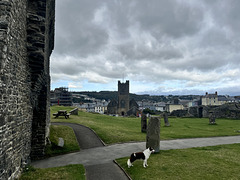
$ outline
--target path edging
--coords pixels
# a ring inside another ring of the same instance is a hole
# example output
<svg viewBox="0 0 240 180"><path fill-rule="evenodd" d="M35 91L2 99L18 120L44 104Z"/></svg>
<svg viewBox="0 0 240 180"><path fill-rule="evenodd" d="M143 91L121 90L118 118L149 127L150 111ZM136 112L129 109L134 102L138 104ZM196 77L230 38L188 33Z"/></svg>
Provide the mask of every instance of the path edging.
<svg viewBox="0 0 240 180"><path fill-rule="evenodd" d="M122 167L118 164L116 160L113 160L113 161L124 173L128 178L129 180L133 180L132 179Z"/></svg>

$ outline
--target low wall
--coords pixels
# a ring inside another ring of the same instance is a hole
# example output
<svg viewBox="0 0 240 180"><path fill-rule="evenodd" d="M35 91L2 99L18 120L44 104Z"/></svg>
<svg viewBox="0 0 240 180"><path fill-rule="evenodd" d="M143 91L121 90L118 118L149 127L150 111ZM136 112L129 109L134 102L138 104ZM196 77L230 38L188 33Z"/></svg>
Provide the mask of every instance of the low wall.
<svg viewBox="0 0 240 180"><path fill-rule="evenodd" d="M227 103L229 104L224 104L220 106L203 106L191 107L187 109L189 110L178 110L174 111L170 114L171 116L184 117L193 117L202 118L200 117L208 118L210 114L209 112L213 112L215 114L216 118L227 118L236 119L240 119L240 104L238 103Z"/></svg>

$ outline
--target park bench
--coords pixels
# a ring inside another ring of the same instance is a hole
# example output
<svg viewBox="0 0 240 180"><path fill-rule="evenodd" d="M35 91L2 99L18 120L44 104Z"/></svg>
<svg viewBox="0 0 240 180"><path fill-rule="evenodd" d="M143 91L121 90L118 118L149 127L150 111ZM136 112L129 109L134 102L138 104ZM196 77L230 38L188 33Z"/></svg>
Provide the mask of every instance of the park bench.
<svg viewBox="0 0 240 180"><path fill-rule="evenodd" d="M69 112L68 114L66 110L60 110L56 113L53 113L53 117L54 115L56 119L57 117L61 116L64 116L66 119L69 118L70 114Z"/></svg>

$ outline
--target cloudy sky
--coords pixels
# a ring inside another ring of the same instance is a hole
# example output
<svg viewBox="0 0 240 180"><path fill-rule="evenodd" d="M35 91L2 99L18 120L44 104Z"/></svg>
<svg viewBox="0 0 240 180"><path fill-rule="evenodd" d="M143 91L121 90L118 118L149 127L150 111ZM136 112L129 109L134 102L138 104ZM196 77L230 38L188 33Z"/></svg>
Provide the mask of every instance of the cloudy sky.
<svg viewBox="0 0 240 180"><path fill-rule="evenodd" d="M144 93L164 95L173 94L202 94L206 92L213 93L217 90L219 94L240 95L240 0L234 0L121 0L56 0L56 23L55 48L51 58L51 89L62 86L68 87L72 91L99 91L104 90L117 91L117 81L130 80L130 93Z"/></svg>

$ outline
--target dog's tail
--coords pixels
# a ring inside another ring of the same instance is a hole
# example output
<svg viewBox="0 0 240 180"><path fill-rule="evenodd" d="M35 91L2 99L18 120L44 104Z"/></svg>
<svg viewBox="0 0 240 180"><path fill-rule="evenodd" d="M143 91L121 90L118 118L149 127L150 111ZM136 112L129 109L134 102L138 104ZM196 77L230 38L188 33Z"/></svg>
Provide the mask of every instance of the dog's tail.
<svg viewBox="0 0 240 180"><path fill-rule="evenodd" d="M129 158L127 161L128 168L131 167L131 163Z"/></svg>

